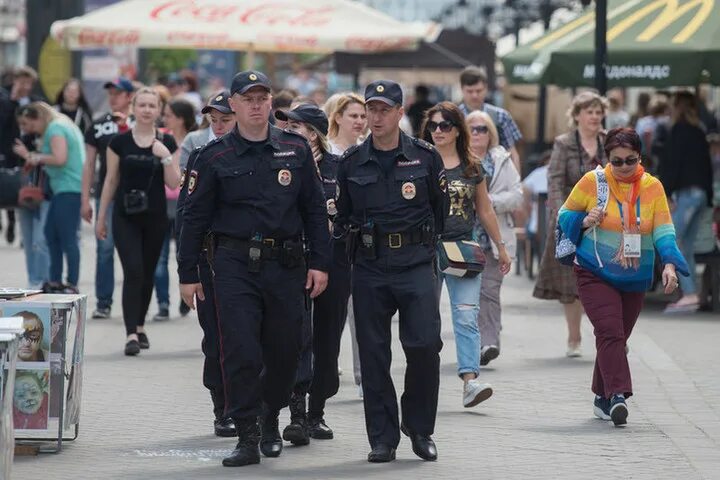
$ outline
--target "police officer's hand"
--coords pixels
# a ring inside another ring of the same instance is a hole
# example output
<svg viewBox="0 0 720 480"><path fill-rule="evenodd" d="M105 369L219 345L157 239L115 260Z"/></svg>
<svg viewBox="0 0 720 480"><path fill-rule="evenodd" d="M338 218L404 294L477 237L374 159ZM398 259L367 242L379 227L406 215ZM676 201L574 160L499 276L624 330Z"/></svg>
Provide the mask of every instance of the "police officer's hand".
<svg viewBox="0 0 720 480"><path fill-rule="evenodd" d="M194 283L192 284L180 284L180 288L181 296L185 304L189 306L194 310L196 309L195 300L196 295L199 300L204 301L205 299L204 292L201 283Z"/></svg>
<svg viewBox="0 0 720 480"><path fill-rule="evenodd" d="M512 262L508 253L504 245L499 251L498 259L499 263L499 269L503 275L507 275L510 271Z"/></svg>
<svg viewBox="0 0 720 480"><path fill-rule="evenodd" d="M306 285L306 290L310 290L310 297L314 299L322 293L326 289L328 281L328 273L317 270L312 270L312 269L308 271Z"/></svg>

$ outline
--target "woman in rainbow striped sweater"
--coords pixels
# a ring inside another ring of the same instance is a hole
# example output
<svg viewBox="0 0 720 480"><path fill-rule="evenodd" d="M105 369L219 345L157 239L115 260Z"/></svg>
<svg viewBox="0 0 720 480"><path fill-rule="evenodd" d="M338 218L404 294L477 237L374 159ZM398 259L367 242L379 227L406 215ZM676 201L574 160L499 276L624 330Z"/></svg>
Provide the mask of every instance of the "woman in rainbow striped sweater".
<svg viewBox="0 0 720 480"><path fill-rule="evenodd" d="M558 215L558 222L563 232L577 247L574 266L580 299L595 330L597 353L591 390L596 394L593 411L597 417L621 425L626 423L628 412L625 400L632 395L631 377L625 350L626 344L642 308L645 292L652 285L655 250L659 253L663 267L662 280L666 293L672 293L678 286L677 272L688 276L687 263L679 251L664 189L659 180L645 172L641 164L641 142L637 133L631 128L615 128L608 133L604 146L609 161L603 170L605 179L596 171L588 172L575 186ZM598 192L608 188L607 193L600 196L606 200L604 205L598 206Z"/></svg>

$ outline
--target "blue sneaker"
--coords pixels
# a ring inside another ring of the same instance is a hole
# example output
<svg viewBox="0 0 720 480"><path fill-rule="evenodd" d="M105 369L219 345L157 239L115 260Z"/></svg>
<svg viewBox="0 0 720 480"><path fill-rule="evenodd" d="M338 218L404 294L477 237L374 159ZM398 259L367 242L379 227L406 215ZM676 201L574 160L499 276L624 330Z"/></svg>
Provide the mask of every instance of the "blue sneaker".
<svg viewBox="0 0 720 480"><path fill-rule="evenodd" d="M610 411L610 400L600 396L596 396L594 402L593 411L595 416L600 419L606 421L611 420Z"/></svg>
<svg viewBox="0 0 720 480"><path fill-rule="evenodd" d="M625 425L627 423L628 411L626 403L624 396L615 394L612 398L610 405L610 416L615 426Z"/></svg>

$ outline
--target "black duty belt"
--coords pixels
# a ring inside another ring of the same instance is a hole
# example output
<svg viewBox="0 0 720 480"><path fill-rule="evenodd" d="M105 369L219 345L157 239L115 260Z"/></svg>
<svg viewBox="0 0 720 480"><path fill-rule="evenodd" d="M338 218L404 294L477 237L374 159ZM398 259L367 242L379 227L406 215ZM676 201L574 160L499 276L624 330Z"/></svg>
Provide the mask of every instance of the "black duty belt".
<svg viewBox="0 0 720 480"><path fill-rule="evenodd" d="M269 238L262 239L262 259L276 260L280 258L281 253L288 243L298 244L300 239L290 239L280 240ZM216 241L218 246L242 252L243 253L248 253L250 248L250 240L222 235L216 235Z"/></svg>
<svg viewBox="0 0 720 480"><path fill-rule="evenodd" d="M423 234L422 229L417 229L408 230L404 232L384 234L386 233L379 234L380 242L381 245L393 249L398 249L410 245L423 243Z"/></svg>

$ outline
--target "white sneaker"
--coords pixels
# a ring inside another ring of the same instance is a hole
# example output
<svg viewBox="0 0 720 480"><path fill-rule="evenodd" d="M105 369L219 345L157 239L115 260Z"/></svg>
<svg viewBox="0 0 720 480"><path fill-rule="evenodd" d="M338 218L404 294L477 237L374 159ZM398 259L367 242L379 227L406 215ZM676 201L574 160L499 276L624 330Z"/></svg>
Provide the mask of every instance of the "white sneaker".
<svg viewBox="0 0 720 480"><path fill-rule="evenodd" d="M569 358L577 358L582 356L582 352L581 343L568 343L568 347L567 349L566 356Z"/></svg>
<svg viewBox="0 0 720 480"><path fill-rule="evenodd" d="M358 395L360 399L363 399L364 397L363 389L362 384L360 385L358 385Z"/></svg>
<svg viewBox="0 0 720 480"><path fill-rule="evenodd" d="M463 393L463 404L465 408L473 407L486 400L492 396L493 392L492 385L485 383L480 383L477 379L473 379L464 384Z"/></svg>

